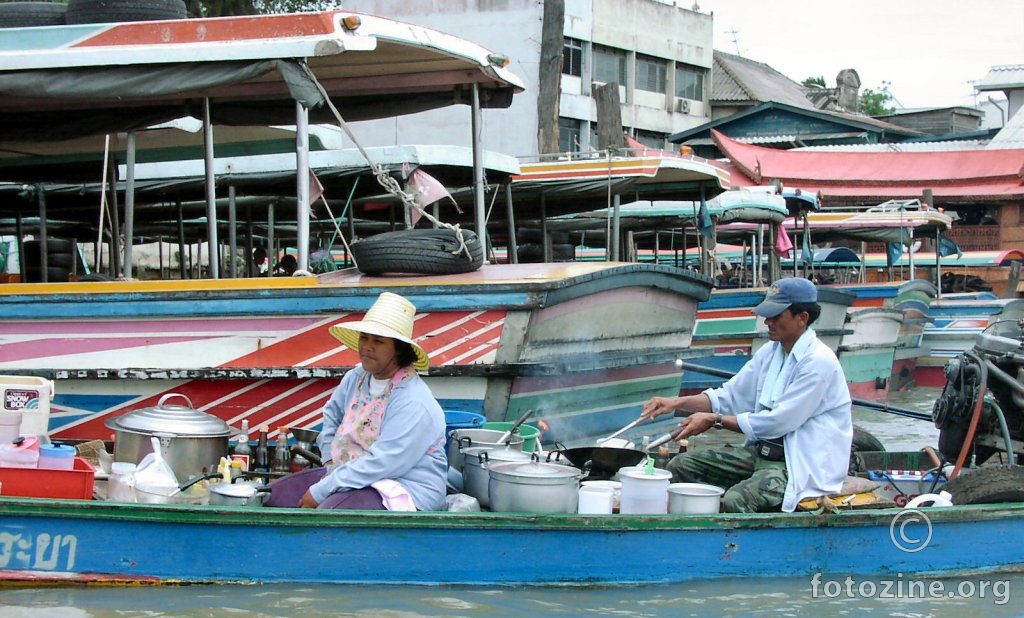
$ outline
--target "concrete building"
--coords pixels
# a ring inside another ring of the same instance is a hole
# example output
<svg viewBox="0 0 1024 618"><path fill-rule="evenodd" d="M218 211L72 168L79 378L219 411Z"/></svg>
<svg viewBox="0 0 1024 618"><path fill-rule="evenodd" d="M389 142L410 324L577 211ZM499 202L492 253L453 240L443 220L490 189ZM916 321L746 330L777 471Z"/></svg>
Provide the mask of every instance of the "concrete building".
<svg viewBox="0 0 1024 618"><path fill-rule="evenodd" d="M480 136L485 148L521 157L525 162L556 153L584 153L621 144L621 129L597 131L599 115L609 128L617 121L637 141L655 148L674 148L666 139L671 135L704 123L710 118L709 99L713 37L712 16L667 0L353 0L344 4L346 8L416 23L467 38L509 58L511 70L524 80L527 88L507 110L484 110ZM471 121L469 107L457 106L446 109L354 125L356 136L364 145L427 144L467 145L465 128ZM604 98L619 105L605 106L598 102ZM600 87L615 82L619 89Z"/></svg>

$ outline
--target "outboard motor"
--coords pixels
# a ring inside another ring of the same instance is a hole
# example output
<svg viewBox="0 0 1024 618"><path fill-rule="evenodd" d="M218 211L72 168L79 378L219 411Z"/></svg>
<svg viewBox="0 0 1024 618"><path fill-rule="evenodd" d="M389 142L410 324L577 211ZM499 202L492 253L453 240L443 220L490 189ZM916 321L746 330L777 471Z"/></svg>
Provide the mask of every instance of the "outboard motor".
<svg viewBox="0 0 1024 618"><path fill-rule="evenodd" d="M939 451L946 460L956 461L968 436L971 421L977 410L980 415L974 435L972 445L974 461L965 463L982 464L997 452L1013 452L1019 461L1024 455L1024 320L1000 322L992 325L978 337L972 350L966 351L945 366L946 385L933 406L933 420L939 431Z"/></svg>

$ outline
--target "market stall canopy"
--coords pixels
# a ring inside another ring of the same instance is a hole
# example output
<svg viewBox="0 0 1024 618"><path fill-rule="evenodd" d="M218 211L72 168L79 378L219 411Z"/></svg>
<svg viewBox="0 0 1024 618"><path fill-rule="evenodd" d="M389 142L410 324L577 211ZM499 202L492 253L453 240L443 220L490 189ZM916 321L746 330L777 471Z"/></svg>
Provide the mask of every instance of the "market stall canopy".
<svg viewBox="0 0 1024 618"><path fill-rule="evenodd" d="M935 205L975 202L997 202L1024 198L1024 180L1020 174L1024 164L1024 149L976 150L922 152L858 152L807 150L782 150L742 143L712 129L712 137L731 164L727 169L734 170L735 184L767 185L777 181L788 187L804 187L819 191L827 205L863 205L887 200L920 198L926 190L932 190Z"/></svg>
<svg viewBox="0 0 1024 618"><path fill-rule="evenodd" d="M202 117L203 100L209 100L213 124L262 126L294 123L296 100L310 108L310 122L334 122L334 118L324 99L324 92L349 121L388 117L471 101L472 85L479 87L481 107L509 107L514 94L523 90L523 82L504 67L508 59L462 39L418 26L348 11L32 28L0 28L0 150L8 140L63 140L82 136L138 129L186 115Z"/></svg>

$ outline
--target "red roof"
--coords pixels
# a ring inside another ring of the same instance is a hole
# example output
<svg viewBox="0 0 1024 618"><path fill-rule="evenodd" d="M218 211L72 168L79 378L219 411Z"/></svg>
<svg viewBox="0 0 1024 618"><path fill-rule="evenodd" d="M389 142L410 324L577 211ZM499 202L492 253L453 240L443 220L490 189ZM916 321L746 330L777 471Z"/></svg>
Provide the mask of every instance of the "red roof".
<svg viewBox="0 0 1024 618"><path fill-rule="evenodd" d="M917 152L844 152L781 150L746 144L729 138L717 131L711 130L714 141L729 160L729 164L720 166L731 172L733 186L741 186L745 178L755 185L767 185L774 179L780 179L785 186L820 191L824 200L831 198L838 201L879 201L920 198L925 189L931 189L934 197L947 203L961 201L996 201L1024 198L1024 149Z"/></svg>

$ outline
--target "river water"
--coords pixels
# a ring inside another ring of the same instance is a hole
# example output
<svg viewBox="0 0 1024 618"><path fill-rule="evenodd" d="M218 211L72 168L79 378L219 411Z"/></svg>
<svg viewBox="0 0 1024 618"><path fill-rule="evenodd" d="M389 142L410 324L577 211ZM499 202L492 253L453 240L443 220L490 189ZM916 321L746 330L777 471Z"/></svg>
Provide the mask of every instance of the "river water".
<svg viewBox="0 0 1024 618"><path fill-rule="evenodd" d="M0 588L0 618L118 618L207 617L211 618L321 616L409 618L449 616L489 618L586 615L640 617L683 616L857 616L864 615L914 617L945 616L969 617L1024 616L1024 606L1014 596L1024 597L1024 574L996 574L990 576L934 580L905 578L873 580L814 582L809 578L735 579L690 582L681 584L619 587L503 587L304 585L213 586ZM916 450L936 443L937 432L932 424L884 413L855 409L856 423L876 435L889 450ZM919 389L890 395L891 404L928 413L939 389ZM539 559L549 560L552 568L573 568L557 562L557 557L538 552ZM445 557L438 557L437 568L443 569ZM614 556L609 556L609 568L614 568Z"/></svg>

